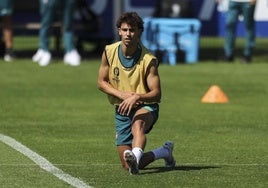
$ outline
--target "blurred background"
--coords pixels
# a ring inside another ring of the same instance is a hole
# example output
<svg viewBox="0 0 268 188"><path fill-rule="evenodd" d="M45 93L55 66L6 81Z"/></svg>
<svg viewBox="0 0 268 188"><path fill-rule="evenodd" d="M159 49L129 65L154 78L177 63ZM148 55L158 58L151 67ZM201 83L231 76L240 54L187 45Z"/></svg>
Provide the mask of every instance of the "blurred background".
<svg viewBox="0 0 268 188"><path fill-rule="evenodd" d="M76 37L76 42L77 48L81 53L83 55L93 55L101 52L105 44L110 43L117 39L115 24L116 20L122 12L131 11L136 11L143 17L152 17L156 12L157 4L158 0L81 0L77 0L76 10L74 16L74 25ZM222 3L217 4L215 0L191 0L191 17L198 19L201 22L202 26L200 30L200 38L205 37L222 37L225 35L224 26L226 8L226 0L222 0ZM20 36L27 37L33 37L38 35L38 31L40 27L39 2L38 0L14 0L14 12L12 16L14 33L14 37ZM258 0L255 13L256 27L256 34L257 38L268 37L268 0ZM57 19L51 30L54 42L53 45L56 53L61 53L61 34L60 25L57 25ZM239 37L244 35L244 28L242 20L242 16L237 28L237 35ZM33 52L25 52L22 54L17 55L27 55L31 56ZM82 4L86 2L86 7ZM35 46L33 50L37 50Z"/></svg>

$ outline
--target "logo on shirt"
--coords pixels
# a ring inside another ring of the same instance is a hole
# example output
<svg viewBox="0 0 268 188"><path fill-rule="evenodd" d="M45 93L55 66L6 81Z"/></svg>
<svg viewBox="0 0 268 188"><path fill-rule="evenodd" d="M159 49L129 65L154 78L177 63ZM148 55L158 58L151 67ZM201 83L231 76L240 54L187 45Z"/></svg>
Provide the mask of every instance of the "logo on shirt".
<svg viewBox="0 0 268 188"><path fill-rule="evenodd" d="M117 82L117 84L120 80L119 79L119 69L120 68L116 67L113 69L113 73L114 75L113 80Z"/></svg>

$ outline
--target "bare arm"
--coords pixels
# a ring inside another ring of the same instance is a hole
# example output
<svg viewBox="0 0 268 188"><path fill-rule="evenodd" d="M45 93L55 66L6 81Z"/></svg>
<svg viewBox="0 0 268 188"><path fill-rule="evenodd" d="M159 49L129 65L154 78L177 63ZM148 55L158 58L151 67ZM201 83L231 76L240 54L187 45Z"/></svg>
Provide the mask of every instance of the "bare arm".
<svg viewBox="0 0 268 188"><path fill-rule="evenodd" d="M101 64L99 69L98 78L98 89L107 94L112 95L121 99L125 99L132 95L132 93L128 92L123 92L116 89L109 83L109 70L110 66L109 65L104 51L102 55Z"/></svg>
<svg viewBox="0 0 268 188"><path fill-rule="evenodd" d="M102 55L101 64L99 69L98 78L98 89L102 91L107 94L117 96L115 97L119 97L120 95L120 93L114 88L110 85L109 80L109 68L110 68L104 51Z"/></svg>
<svg viewBox="0 0 268 188"><path fill-rule="evenodd" d="M139 98L140 101L145 102L160 102L161 98L161 90L160 79L158 71L158 66L156 60L153 60L150 65L148 70L146 79L147 85L149 89L149 92L144 94L138 94Z"/></svg>

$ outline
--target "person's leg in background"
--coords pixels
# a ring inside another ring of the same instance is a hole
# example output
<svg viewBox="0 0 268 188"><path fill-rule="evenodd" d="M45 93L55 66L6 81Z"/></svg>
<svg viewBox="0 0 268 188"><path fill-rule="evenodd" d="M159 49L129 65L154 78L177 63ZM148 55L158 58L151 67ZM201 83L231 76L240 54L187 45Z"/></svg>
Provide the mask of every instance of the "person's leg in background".
<svg viewBox="0 0 268 188"><path fill-rule="evenodd" d="M244 49L242 61L245 63L251 62L252 58L252 52L255 45L255 22L254 18L255 4L248 3L244 3L243 8L242 8L244 20L245 32L245 49Z"/></svg>
<svg viewBox="0 0 268 188"><path fill-rule="evenodd" d="M41 27L39 33L39 48L37 52L35 54L32 59L34 62L38 62L40 66L46 66L50 63L51 59L51 54L49 50L49 30L54 18L56 4L57 2L57 0L39 0L40 4L40 5Z"/></svg>
<svg viewBox="0 0 268 188"><path fill-rule="evenodd" d="M3 24L3 32L5 47L5 52L4 59L6 62L10 62L14 59L13 46L13 32L12 25L11 16L5 16L2 18Z"/></svg>
<svg viewBox="0 0 268 188"><path fill-rule="evenodd" d="M225 56L226 60L230 62L233 61L234 57L234 52L236 36L236 30L238 19L238 18L240 11L240 3L239 3L231 1L229 3L229 9L227 13L226 23L225 44L224 48L225 54Z"/></svg>
<svg viewBox="0 0 268 188"><path fill-rule="evenodd" d="M80 64L81 58L75 47L74 42L74 31L72 26L73 18L73 14L75 5L75 1L73 0L65 0L62 5L63 7L63 32L64 48L65 52L64 59L64 63L68 65L75 66L81 65Z"/></svg>
<svg viewBox="0 0 268 188"><path fill-rule="evenodd" d="M12 21L11 16L13 12L13 0L1 0L0 3L0 14L2 21L3 29L2 27L4 41L5 45L4 60L4 61L9 62L10 62L14 59L13 46L13 34Z"/></svg>

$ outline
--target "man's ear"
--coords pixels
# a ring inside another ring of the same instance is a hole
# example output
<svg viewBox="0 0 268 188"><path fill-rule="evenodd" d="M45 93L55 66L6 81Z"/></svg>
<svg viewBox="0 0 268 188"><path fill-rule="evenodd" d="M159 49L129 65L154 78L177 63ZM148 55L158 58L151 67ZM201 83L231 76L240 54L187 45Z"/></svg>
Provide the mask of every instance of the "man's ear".
<svg viewBox="0 0 268 188"><path fill-rule="evenodd" d="M118 35L121 36L121 32L119 27L118 30Z"/></svg>

